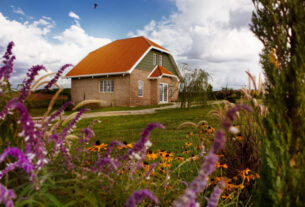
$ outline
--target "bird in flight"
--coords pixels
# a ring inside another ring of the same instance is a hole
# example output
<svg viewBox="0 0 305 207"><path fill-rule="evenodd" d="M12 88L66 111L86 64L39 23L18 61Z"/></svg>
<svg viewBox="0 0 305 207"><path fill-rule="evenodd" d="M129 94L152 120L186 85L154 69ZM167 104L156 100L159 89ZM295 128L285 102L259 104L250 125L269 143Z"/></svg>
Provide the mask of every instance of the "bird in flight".
<svg viewBox="0 0 305 207"><path fill-rule="evenodd" d="M98 5L97 3L94 3L94 9L96 9Z"/></svg>

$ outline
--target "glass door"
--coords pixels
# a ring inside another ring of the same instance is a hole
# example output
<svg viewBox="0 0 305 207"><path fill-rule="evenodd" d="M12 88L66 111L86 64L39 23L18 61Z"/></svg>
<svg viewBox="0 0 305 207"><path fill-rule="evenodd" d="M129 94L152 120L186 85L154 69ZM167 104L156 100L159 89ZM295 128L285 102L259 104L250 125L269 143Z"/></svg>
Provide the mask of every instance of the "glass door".
<svg viewBox="0 0 305 207"><path fill-rule="evenodd" d="M168 84L166 83L160 83L159 87L160 95L160 102L163 103L167 103L168 101Z"/></svg>

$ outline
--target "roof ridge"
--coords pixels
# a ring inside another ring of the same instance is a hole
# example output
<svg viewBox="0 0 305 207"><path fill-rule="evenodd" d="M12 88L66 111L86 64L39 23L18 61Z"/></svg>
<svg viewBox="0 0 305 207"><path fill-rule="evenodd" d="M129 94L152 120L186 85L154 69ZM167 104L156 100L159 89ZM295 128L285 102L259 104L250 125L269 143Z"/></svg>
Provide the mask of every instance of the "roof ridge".
<svg viewBox="0 0 305 207"><path fill-rule="evenodd" d="M150 47L151 46L152 46L146 37L142 36L139 37L142 37Z"/></svg>

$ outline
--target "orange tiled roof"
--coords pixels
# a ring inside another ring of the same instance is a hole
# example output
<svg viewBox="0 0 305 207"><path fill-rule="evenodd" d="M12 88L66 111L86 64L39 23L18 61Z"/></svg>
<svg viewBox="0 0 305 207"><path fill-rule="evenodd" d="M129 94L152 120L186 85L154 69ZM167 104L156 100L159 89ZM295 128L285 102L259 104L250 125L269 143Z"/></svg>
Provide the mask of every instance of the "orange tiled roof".
<svg viewBox="0 0 305 207"><path fill-rule="evenodd" d="M112 42L96 50L91 52L70 71L66 75L66 77L87 75L91 75L109 73L120 73L129 71L134 65L142 56L146 52L148 48L152 46L164 50L168 51L159 45L144 37L136 37L132 38L117 40Z"/></svg>
<svg viewBox="0 0 305 207"><path fill-rule="evenodd" d="M164 74L172 76L176 76L175 75L160 65L157 65L156 69L153 71L149 78L155 78L159 77Z"/></svg>

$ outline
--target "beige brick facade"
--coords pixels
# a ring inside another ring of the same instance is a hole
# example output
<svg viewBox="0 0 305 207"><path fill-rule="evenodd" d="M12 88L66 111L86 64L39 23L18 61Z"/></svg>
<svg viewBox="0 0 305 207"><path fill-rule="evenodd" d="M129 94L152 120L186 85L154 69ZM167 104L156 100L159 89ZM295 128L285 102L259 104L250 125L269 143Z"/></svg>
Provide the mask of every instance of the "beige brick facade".
<svg viewBox="0 0 305 207"><path fill-rule="evenodd" d="M135 69L130 75L121 75L105 77L81 78L73 78L71 81L71 98L74 103L78 103L81 101L91 99L99 99L105 101L105 106L131 106L148 105L152 105L159 104L159 98L160 94L159 89L159 83L168 83L168 102L177 101L178 95L178 83L175 78L163 77L160 79L149 80L147 78L150 72L142 70ZM100 92L100 80L114 80L114 91L112 92L104 93ZM142 80L144 84L144 92L143 97L138 97L138 80ZM171 97L170 89L173 84L173 97Z"/></svg>

